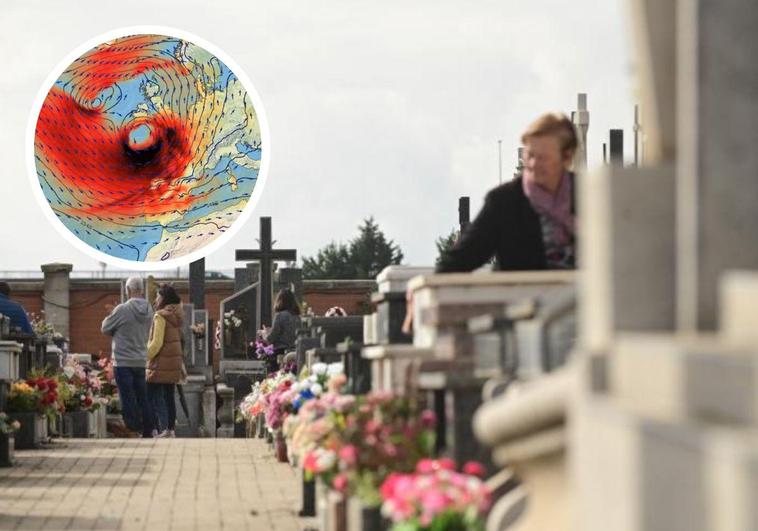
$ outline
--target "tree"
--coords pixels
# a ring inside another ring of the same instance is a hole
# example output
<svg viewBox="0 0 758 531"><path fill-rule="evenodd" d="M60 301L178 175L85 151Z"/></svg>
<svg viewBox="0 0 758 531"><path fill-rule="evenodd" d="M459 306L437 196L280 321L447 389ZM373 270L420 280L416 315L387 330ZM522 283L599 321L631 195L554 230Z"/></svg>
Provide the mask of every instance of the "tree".
<svg viewBox="0 0 758 531"><path fill-rule="evenodd" d="M436 265L439 265L444 255L451 249L458 239L460 232L457 230L453 229L448 236L442 236L438 238L435 243L439 254L436 260Z"/></svg>
<svg viewBox="0 0 758 531"><path fill-rule="evenodd" d="M403 254L399 247L392 240L388 241L373 218L369 217L359 229L360 235L350 242L350 258L355 268L356 274L355 278L375 278L386 266L401 263L403 258Z"/></svg>
<svg viewBox="0 0 758 531"><path fill-rule="evenodd" d="M332 242L317 252L317 256L312 258L306 257L303 260L303 278L308 279L337 279L354 278L354 269L350 262L350 258L347 246L343 244L338 244Z"/></svg>
<svg viewBox="0 0 758 531"><path fill-rule="evenodd" d="M368 217L359 228L359 235L346 244L332 242L320 250L315 257L306 257L303 261L303 278L310 279L364 279L375 278L378 273L388 265L400 264L403 258L403 254L399 246L386 238L373 217Z"/></svg>

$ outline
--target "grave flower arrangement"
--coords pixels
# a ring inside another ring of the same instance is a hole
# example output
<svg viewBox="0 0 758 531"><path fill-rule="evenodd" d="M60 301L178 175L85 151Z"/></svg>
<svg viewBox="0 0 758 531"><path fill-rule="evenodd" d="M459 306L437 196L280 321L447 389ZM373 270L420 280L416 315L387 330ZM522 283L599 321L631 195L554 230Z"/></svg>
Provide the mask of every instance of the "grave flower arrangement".
<svg viewBox="0 0 758 531"><path fill-rule="evenodd" d="M419 461L413 473L392 473L387 476L380 489L383 502L381 512L393 522L393 531L430 531L434 530L465 531L484 531L484 516L490 505L491 493L481 478L485 469L479 463L471 462L466 464L461 472L456 472L454 461L446 459L435 460L426 459Z"/></svg>
<svg viewBox="0 0 758 531"><path fill-rule="evenodd" d="M37 336L44 337L48 337L52 338L55 333L56 333L53 325L47 322L44 317L44 310L38 314L34 312L28 313L28 318L33 331Z"/></svg>
<svg viewBox="0 0 758 531"><path fill-rule="evenodd" d="M294 383L294 378L285 378L274 389L271 393L265 395L265 419L268 429L275 435L280 435L282 431L282 427L284 420L288 414L292 412L292 403L296 395L296 390L292 388Z"/></svg>
<svg viewBox="0 0 758 531"><path fill-rule="evenodd" d="M293 401L293 412L297 412L303 404L309 400L319 397L326 392L339 393L347 380L344 371L343 363L338 362L329 364L323 363L314 363L309 373L306 368L301 376L300 381L294 386L297 393Z"/></svg>
<svg viewBox="0 0 758 531"><path fill-rule="evenodd" d="M18 420L13 420L4 412L0 412L0 433L7 435L12 434L19 430L21 426Z"/></svg>
<svg viewBox="0 0 758 531"><path fill-rule="evenodd" d="M284 426L284 434L288 441L288 446L294 461L302 463L305 472L308 477L323 477L328 484L334 474L337 455L331 448L337 446L338 442L332 440L339 437L340 421L348 411L354 407L356 399L355 395L342 395L332 392L327 392L319 397L307 401L301 406L296 415L290 415L286 420ZM306 458L308 462L306 467Z"/></svg>
<svg viewBox="0 0 758 531"><path fill-rule="evenodd" d="M73 358L69 358L63 368L61 376L61 386L62 394L66 411L79 411L86 410L93 411L97 409L102 405L108 402L107 398L103 398L100 394L102 387L102 382L95 371L88 370Z"/></svg>
<svg viewBox="0 0 758 531"><path fill-rule="evenodd" d="M309 429L317 434L312 448L304 453L302 461L306 474L320 477L326 484L343 493L358 496L367 506L377 506L382 502L379 487L391 472L411 472L419 461L432 455L434 448L434 414L429 411L420 412L414 401L387 393L373 393L355 398L350 407L342 410L333 409L323 418L316 421L317 427Z"/></svg>
<svg viewBox="0 0 758 531"><path fill-rule="evenodd" d="M46 415L52 418L58 411L62 410L62 405L59 401L58 386L58 381L54 378L49 378L42 376L30 378L25 381L12 384L8 399L8 411L12 413L28 413L33 412Z"/></svg>
<svg viewBox="0 0 758 531"><path fill-rule="evenodd" d="M100 371L96 371L96 375L100 382L100 395L105 398L112 399L118 394L118 388L116 384L112 357L101 356L97 361L97 365Z"/></svg>

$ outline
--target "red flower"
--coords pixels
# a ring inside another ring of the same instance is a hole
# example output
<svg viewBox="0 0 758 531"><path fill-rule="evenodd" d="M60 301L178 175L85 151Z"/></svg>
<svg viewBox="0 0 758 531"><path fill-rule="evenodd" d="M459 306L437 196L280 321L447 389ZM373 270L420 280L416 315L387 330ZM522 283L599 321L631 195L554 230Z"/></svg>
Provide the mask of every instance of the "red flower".
<svg viewBox="0 0 758 531"><path fill-rule="evenodd" d="M84 399L83 403L85 407L89 407L93 404L93 400L88 396Z"/></svg>
<svg viewBox="0 0 758 531"><path fill-rule="evenodd" d="M58 385L58 384L57 380L53 379L49 379L48 382L48 388L53 391L57 389Z"/></svg>
<svg viewBox="0 0 758 531"><path fill-rule="evenodd" d="M48 386L47 381L45 378L38 378L35 383L36 383L36 387L40 390L43 391L47 390Z"/></svg>
<svg viewBox="0 0 758 531"><path fill-rule="evenodd" d="M463 473L475 476L479 478L484 478L486 472L485 467L481 464L477 462L473 461L469 461L463 465L462 469Z"/></svg>

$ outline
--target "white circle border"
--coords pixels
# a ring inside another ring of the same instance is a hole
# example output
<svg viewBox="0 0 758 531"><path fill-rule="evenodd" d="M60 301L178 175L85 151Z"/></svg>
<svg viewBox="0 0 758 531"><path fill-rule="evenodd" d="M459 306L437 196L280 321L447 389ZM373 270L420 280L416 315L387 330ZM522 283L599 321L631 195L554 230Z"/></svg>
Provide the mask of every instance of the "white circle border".
<svg viewBox="0 0 758 531"><path fill-rule="evenodd" d="M166 26L144 25L137 25L115 29L87 40L62 59L46 78L36 97L29 118L26 134L26 147L27 171L34 195L48 220L57 231L76 248L92 258L120 268L141 271L159 271L186 266L193 261L206 257L227 243L249 220L259 200L264 188L270 165L270 132L266 115L261 99L254 85L237 63L220 49L208 41L189 32ZM70 65L84 53L105 42L119 38L139 34L160 35L182 39L202 47L223 62L239 80L251 98L258 122L261 138L261 162L254 189L242 212L226 231L200 249L183 256L162 261L135 261L118 258L96 249L73 234L55 214L44 193L38 177L35 159L35 136L38 117L45 99L59 77Z"/></svg>

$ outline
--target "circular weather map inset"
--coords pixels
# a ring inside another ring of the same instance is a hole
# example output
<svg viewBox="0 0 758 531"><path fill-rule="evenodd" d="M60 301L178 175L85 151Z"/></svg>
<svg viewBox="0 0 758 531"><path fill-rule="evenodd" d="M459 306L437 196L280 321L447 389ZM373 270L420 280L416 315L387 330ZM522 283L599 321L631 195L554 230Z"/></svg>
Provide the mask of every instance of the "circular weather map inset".
<svg viewBox="0 0 758 531"><path fill-rule="evenodd" d="M158 34L137 34L107 40L82 54L63 70L44 97L36 120L34 135L34 166L41 191L54 216L100 260L122 265L142 262L145 266L176 265L207 255L230 236L229 231L251 202L261 168L263 145L257 95L242 84L239 75L213 53L189 40Z"/></svg>

